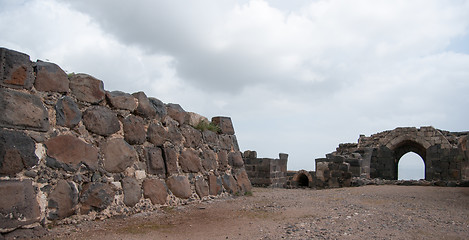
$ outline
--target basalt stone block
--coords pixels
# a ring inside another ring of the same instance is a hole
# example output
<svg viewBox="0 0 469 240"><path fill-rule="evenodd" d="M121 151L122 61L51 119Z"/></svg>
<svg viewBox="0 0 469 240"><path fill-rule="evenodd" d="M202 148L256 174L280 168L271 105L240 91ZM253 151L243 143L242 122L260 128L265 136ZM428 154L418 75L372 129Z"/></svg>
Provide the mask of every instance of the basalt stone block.
<svg viewBox="0 0 469 240"><path fill-rule="evenodd" d="M40 91L61 92L63 93L69 91L69 80L67 74L57 65L53 63L39 61L35 63L36 79L34 85L37 90Z"/></svg>
<svg viewBox="0 0 469 240"><path fill-rule="evenodd" d="M80 101L91 103L95 104L100 102L105 99L104 85L102 81L95 78L89 75L85 74L73 74L70 78L70 88L73 95Z"/></svg>
<svg viewBox="0 0 469 240"><path fill-rule="evenodd" d="M233 141L230 135L222 134L217 136L219 136L219 147L222 149L230 151L233 150L231 149L235 150L233 146Z"/></svg>
<svg viewBox="0 0 469 240"><path fill-rule="evenodd" d="M191 197L192 193L190 188L190 184L188 178L185 176L170 176L166 181L168 187L175 196L180 198L187 199Z"/></svg>
<svg viewBox="0 0 469 240"><path fill-rule="evenodd" d="M31 61L29 56L23 53L22 53L4 48L0 48L0 85L5 87L31 89L34 81L34 75Z"/></svg>
<svg viewBox="0 0 469 240"><path fill-rule="evenodd" d="M235 168L240 168L244 166L244 163L242 157L241 152L230 152L228 155L228 164Z"/></svg>
<svg viewBox="0 0 469 240"><path fill-rule="evenodd" d="M178 144L182 142L183 140L183 136L180 131L179 129L180 128L175 125L172 125L172 124L168 126L167 137L173 144Z"/></svg>
<svg viewBox="0 0 469 240"><path fill-rule="evenodd" d="M106 96L112 107L125 110L133 111L137 108L138 104L136 98L130 94L119 91L113 91L111 92L106 92Z"/></svg>
<svg viewBox="0 0 469 240"><path fill-rule="evenodd" d="M212 174L210 174L208 179L209 181L209 194L212 195L218 195L222 193L223 191L222 182L221 178L218 177Z"/></svg>
<svg viewBox="0 0 469 240"><path fill-rule="evenodd" d="M156 110L153 106L150 101L147 97L144 92L139 92L131 94L138 100L138 105L135 111L135 113L145 118L151 119L157 116L157 114Z"/></svg>
<svg viewBox="0 0 469 240"><path fill-rule="evenodd" d="M149 198L152 203L152 204L156 205L157 204L166 204L168 195L168 191L165 183L162 181L158 179L145 179L143 182L143 188L144 196L145 198Z"/></svg>
<svg viewBox="0 0 469 240"><path fill-rule="evenodd" d="M204 130L202 133L203 139L205 143L213 147L215 147L219 145L218 134L212 131L208 130Z"/></svg>
<svg viewBox="0 0 469 240"><path fill-rule="evenodd" d="M167 174L171 174L178 173L178 167L177 163L178 157L178 152L175 148L175 147L168 143L166 143L163 148L163 150L164 158L166 162L166 166Z"/></svg>
<svg viewBox="0 0 469 240"><path fill-rule="evenodd" d="M115 190L113 186L109 184L98 182L94 182L92 183L88 183L83 186L80 197L80 202L83 204L81 209L83 214L85 214L91 210L95 209L99 211L103 210L109 206L112 202L114 198L115 194Z"/></svg>
<svg viewBox="0 0 469 240"><path fill-rule="evenodd" d="M182 171L188 173L195 173L201 171L202 168L199 156L197 151L193 150L195 149L185 148L181 153L178 159Z"/></svg>
<svg viewBox="0 0 469 240"><path fill-rule="evenodd" d="M145 142L146 138L146 134L144 122L142 118L137 116L131 115L127 116L122 122L123 123L124 137L127 142L131 144L142 144Z"/></svg>
<svg viewBox="0 0 469 240"><path fill-rule="evenodd" d="M120 124L118 119L115 113L109 109L105 107L99 106L92 106L85 111L83 117L83 122L86 128L90 131L97 134L104 136L108 136L119 131L120 129Z"/></svg>
<svg viewBox="0 0 469 240"><path fill-rule="evenodd" d="M74 128L80 122L82 118L82 114L77 105L73 100L73 99L67 96L64 96L58 100L55 109L56 107L56 121L59 126L63 126L71 128Z"/></svg>
<svg viewBox="0 0 469 240"><path fill-rule="evenodd" d="M233 127L232 122L230 117L223 117L219 116L217 117L213 117L211 122L220 127L222 133L225 134L231 135L235 134L234 128Z"/></svg>
<svg viewBox="0 0 469 240"><path fill-rule="evenodd" d="M157 146L162 146L165 142L167 139L167 134L168 134L166 130L160 122L152 122L149 126L147 130L147 137L148 141Z"/></svg>
<svg viewBox="0 0 469 240"><path fill-rule="evenodd" d="M184 146L187 147L197 148L197 147L202 145L202 133L194 128L188 125L184 125L180 128L181 130L181 132L185 139Z"/></svg>
<svg viewBox="0 0 469 240"><path fill-rule="evenodd" d="M218 166L220 171L225 171L228 166L228 152L225 150L221 150L217 153L218 159Z"/></svg>
<svg viewBox="0 0 469 240"><path fill-rule="evenodd" d="M21 171L25 168L29 168L36 165L38 163L38 159L35 153L35 142L28 136L21 132L12 131L8 130L0 130L0 175L8 175L12 176Z"/></svg>
<svg viewBox="0 0 469 240"><path fill-rule="evenodd" d="M224 174L222 177L222 182L224 187L229 193L234 194L239 192L239 188L237 183L233 176L232 175Z"/></svg>
<svg viewBox="0 0 469 240"><path fill-rule="evenodd" d="M145 154L147 158L147 169L149 174L165 175L166 174L166 170L162 149L158 147L148 147L146 148L145 149Z"/></svg>
<svg viewBox="0 0 469 240"><path fill-rule="evenodd" d="M240 169L235 171L235 177L238 185L242 193L250 192L252 189L251 183L245 170L244 169Z"/></svg>
<svg viewBox="0 0 469 240"><path fill-rule="evenodd" d="M76 166L82 162L89 166L93 168L97 168L98 156L98 149L91 145L86 143L78 138L74 136L68 135L61 135L56 137L52 138L45 142L47 149L47 155L63 163L70 164Z"/></svg>
<svg viewBox="0 0 469 240"><path fill-rule="evenodd" d="M123 172L127 168L131 166L138 158L137 153L134 148L122 139L120 138L114 138L106 141L103 145L101 149L104 155L104 167L108 172L117 173Z"/></svg>
<svg viewBox="0 0 469 240"><path fill-rule="evenodd" d="M200 122L204 122L209 123L209 120L205 117L199 114L192 112L187 112L185 115L185 124L187 124L191 126L197 126Z"/></svg>
<svg viewBox="0 0 469 240"><path fill-rule="evenodd" d="M209 188L208 184L203 177L199 176L197 176L195 182L195 189L197 194L201 199L204 197L209 195Z"/></svg>
<svg viewBox="0 0 469 240"><path fill-rule="evenodd" d="M202 154L202 164L203 168L207 171L216 170L217 168L217 155L214 151L209 148L204 148Z"/></svg>
<svg viewBox="0 0 469 240"><path fill-rule="evenodd" d="M48 207L51 210L48 217L51 220L63 219L72 215L75 213L75 207L78 202L78 193L75 188L72 184L64 180L59 180L53 191L49 194Z"/></svg>
<svg viewBox="0 0 469 240"><path fill-rule="evenodd" d="M135 206L139 201L141 197L142 193L141 187L137 180L135 178L131 177L127 177L123 179L122 180L122 186L124 194L124 204L131 207Z"/></svg>
<svg viewBox="0 0 469 240"><path fill-rule="evenodd" d="M8 232L22 226L28 225L40 221L40 210L39 205L36 199L36 194L31 180L18 181L16 180L0 180L0 204L0 232Z"/></svg>
<svg viewBox="0 0 469 240"><path fill-rule="evenodd" d="M184 124L186 112L185 111L179 104L168 103L166 106L167 114L173 119L177 121L180 125Z"/></svg>
<svg viewBox="0 0 469 240"><path fill-rule="evenodd" d="M2 88L0 91L0 127L6 127L18 129L26 129L46 132L49 128L48 113L41 100L39 97L30 94Z"/></svg>
<svg viewBox="0 0 469 240"><path fill-rule="evenodd" d="M166 107L164 103L158 99L153 97L149 97L148 99L155 109L157 114L160 118L162 118L167 115L167 112Z"/></svg>

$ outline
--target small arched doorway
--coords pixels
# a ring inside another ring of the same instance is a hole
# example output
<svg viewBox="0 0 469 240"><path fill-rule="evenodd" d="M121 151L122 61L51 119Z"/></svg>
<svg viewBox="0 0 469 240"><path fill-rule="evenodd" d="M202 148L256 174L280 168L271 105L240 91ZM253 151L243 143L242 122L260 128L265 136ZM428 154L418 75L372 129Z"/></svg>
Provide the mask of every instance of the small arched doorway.
<svg viewBox="0 0 469 240"><path fill-rule="evenodd" d="M397 172L398 180L414 180L425 179L425 164L423 160L418 154L411 152L405 154L399 159L398 166L398 170Z"/></svg>
<svg viewBox="0 0 469 240"><path fill-rule="evenodd" d="M301 187L309 187L309 181L308 177L304 174L300 174L298 180L298 186Z"/></svg>
<svg viewBox="0 0 469 240"><path fill-rule="evenodd" d="M313 183L313 179L311 175L311 174L304 170L300 170L292 177L293 186L298 187L311 187Z"/></svg>

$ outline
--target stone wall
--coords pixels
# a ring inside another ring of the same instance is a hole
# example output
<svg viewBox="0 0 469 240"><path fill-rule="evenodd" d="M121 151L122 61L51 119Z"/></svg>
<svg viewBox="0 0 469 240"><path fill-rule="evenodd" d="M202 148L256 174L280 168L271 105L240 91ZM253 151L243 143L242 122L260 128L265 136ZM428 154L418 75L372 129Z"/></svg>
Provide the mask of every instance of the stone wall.
<svg viewBox="0 0 469 240"><path fill-rule="evenodd" d="M148 97L142 92L130 94L118 91L109 92L104 90L103 82L87 74L67 74L56 64L41 61L31 62L28 55L0 47L0 196L0 232L8 232L20 227L33 227L41 223L45 225L51 222L72 222L80 218L99 219L114 215L129 214L144 211L152 211L164 205L175 205L212 198L228 194L244 194L252 189L246 172L230 117L213 117L211 123L218 126L215 132L203 128L201 122L210 123L206 118L195 113L187 112L178 104L165 104L156 98Z"/></svg>
<svg viewBox="0 0 469 240"><path fill-rule="evenodd" d="M272 187L277 187L281 188L285 187L287 180L287 170L288 154L282 153L279 154L279 159L263 158L257 158L257 152L248 150L244 152L244 157L243 157L245 168L251 182L253 186Z"/></svg>

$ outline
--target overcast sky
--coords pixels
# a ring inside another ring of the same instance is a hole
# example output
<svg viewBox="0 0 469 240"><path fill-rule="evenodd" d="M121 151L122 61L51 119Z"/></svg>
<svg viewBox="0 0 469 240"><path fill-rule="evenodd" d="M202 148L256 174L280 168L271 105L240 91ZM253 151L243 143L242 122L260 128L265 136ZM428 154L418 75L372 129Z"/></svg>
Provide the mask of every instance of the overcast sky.
<svg viewBox="0 0 469 240"><path fill-rule="evenodd" d="M141 91L164 102L178 103L187 111L196 112L210 118L218 115L231 116L241 150L256 150L259 157L278 157L279 152L289 153L288 168L292 170L314 170L314 160L334 150L340 142L356 142L360 134L367 135L404 126L430 126L451 131L469 131L469 1L395 0L391 1L331 0L310 1L300 0L259 0L247 1L219 0L167 1L145 0L138 1L94 0L0 0L0 46L27 53L33 62L38 59L54 62L67 71L88 73L102 80L106 90L119 90L131 93Z"/></svg>

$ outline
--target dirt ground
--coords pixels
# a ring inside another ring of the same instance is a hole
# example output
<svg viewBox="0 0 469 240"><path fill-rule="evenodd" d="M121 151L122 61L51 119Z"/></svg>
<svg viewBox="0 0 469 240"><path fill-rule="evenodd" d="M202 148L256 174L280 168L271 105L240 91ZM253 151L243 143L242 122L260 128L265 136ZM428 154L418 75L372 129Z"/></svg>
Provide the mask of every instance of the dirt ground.
<svg viewBox="0 0 469 240"><path fill-rule="evenodd" d="M75 226L58 226L51 229L46 239L192 239L469 239L469 188L462 188L384 185L323 190L301 189L279 189L253 188L253 196L236 197L231 199L216 200L183 206L163 209L156 212L125 217L118 217L101 221L79 223Z"/></svg>

